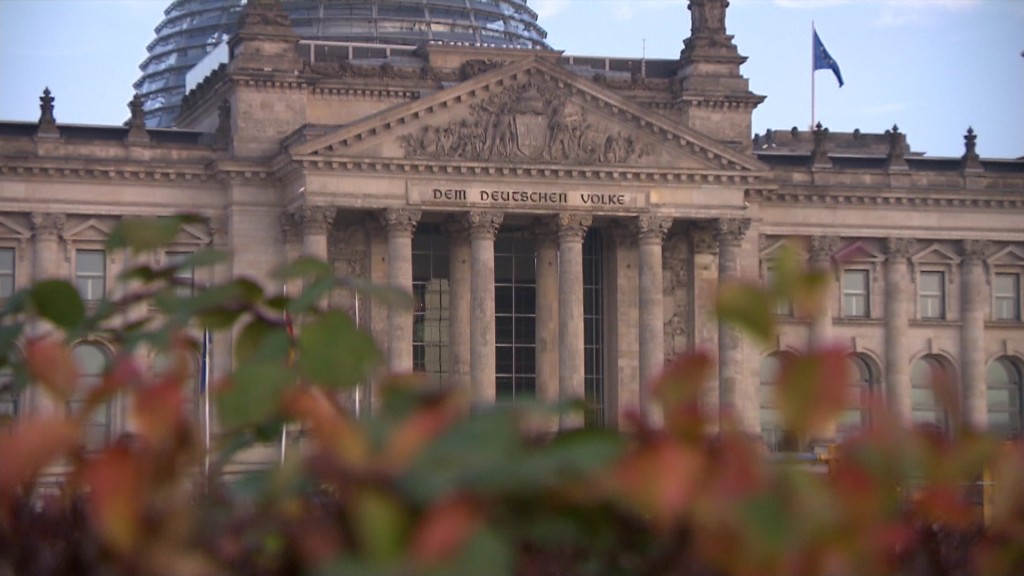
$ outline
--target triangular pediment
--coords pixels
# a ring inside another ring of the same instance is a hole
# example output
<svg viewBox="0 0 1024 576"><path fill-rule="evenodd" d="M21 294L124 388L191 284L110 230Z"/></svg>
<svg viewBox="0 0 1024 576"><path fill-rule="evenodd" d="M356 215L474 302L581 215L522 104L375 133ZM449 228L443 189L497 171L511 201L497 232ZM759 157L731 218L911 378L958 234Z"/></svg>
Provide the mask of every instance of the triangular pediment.
<svg viewBox="0 0 1024 576"><path fill-rule="evenodd" d="M203 231L200 227L194 225L184 224L180 229L173 242L174 244L197 245L204 245L209 244L211 240L210 236Z"/></svg>
<svg viewBox="0 0 1024 576"><path fill-rule="evenodd" d="M961 258L951 250L937 243L932 243L912 256L911 261L915 263L930 263L953 264L959 263Z"/></svg>
<svg viewBox="0 0 1024 576"><path fill-rule="evenodd" d="M736 151L661 114L646 109L597 84L567 72L555 64L538 58L529 58L487 72L423 98L385 110L354 123L290 147L292 158L425 161L435 164L476 163L490 165L544 165L613 168L658 168L707 172L761 172L767 168L753 157Z"/></svg>
<svg viewBox="0 0 1024 576"><path fill-rule="evenodd" d="M63 232L63 236L66 240L73 241L105 241L110 233L109 227L105 226L95 219L89 219Z"/></svg>
<svg viewBox="0 0 1024 576"><path fill-rule="evenodd" d="M999 266L1020 266L1024 265L1024 252L1013 246L1007 246L988 257L986 260L990 265Z"/></svg>
<svg viewBox="0 0 1024 576"><path fill-rule="evenodd" d="M0 238L25 240L31 236L31 231L8 217L0 216Z"/></svg>
<svg viewBox="0 0 1024 576"><path fill-rule="evenodd" d="M855 241L836 252L834 259L840 263L866 263L864 262L878 263L882 262L886 259L884 254L868 243L863 241Z"/></svg>

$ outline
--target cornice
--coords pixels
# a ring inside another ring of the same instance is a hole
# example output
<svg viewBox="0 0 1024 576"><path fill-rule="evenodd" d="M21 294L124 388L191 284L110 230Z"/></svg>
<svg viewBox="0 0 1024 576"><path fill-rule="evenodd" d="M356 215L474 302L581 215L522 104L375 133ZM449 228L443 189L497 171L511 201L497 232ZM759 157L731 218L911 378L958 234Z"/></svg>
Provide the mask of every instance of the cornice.
<svg viewBox="0 0 1024 576"><path fill-rule="evenodd" d="M56 166L28 161L16 164L7 158L0 162L0 176L37 177L52 179L96 179L120 181L172 182L183 181L206 181L211 177L206 168L198 165L189 167L179 166L155 166L140 162L121 167L107 166Z"/></svg>
<svg viewBox="0 0 1024 576"><path fill-rule="evenodd" d="M962 195L941 195L901 191L901 194L886 194L884 190L872 190L870 194L831 192L824 193L801 191L779 191L751 190L751 198L756 199L765 204L783 204L839 206L873 206L895 208L971 208L1001 210L1012 209L1024 209L1024 197L1008 198L984 197L966 197Z"/></svg>
<svg viewBox="0 0 1024 576"><path fill-rule="evenodd" d="M335 158L314 155L294 158L293 162L306 171L318 171L322 170L378 173L385 174L413 174L459 176L531 177L620 182L680 184L741 186L745 188L767 189L772 187L765 179L767 173L743 171L713 172L654 168L608 167L583 167L568 165L497 164L482 162L465 162L442 164L436 161L412 159L352 158ZM281 174L291 171L292 163L280 164L276 171Z"/></svg>
<svg viewBox="0 0 1024 576"><path fill-rule="evenodd" d="M313 96L322 97L365 99L369 98L377 100L400 102L413 101L419 99L422 94L422 90L418 89L377 88L354 86L315 86L309 91Z"/></svg>

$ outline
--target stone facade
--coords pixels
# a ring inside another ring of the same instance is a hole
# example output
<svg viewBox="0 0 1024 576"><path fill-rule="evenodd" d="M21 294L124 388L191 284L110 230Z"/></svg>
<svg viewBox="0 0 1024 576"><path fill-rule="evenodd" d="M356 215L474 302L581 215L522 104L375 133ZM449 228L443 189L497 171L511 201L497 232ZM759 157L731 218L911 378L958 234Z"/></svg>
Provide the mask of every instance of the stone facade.
<svg viewBox="0 0 1024 576"><path fill-rule="evenodd" d="M929 158L911 153L896 126L885 135L835 134L823 129L750 138L750 113L763 98L750 92L738 69L744 60L726 33L724 0L692 1L693 29L679 60L649 61L643 75L613 60L564 56L560 52L430 44L391 60L304 61L284 18L261 19L231 40L235 58L189 93L176 130L62 125L47 91L39 124L0 123L0 249L13 254L11 276L19 287L47 277L81 278L78 255L97 250L118 218L189 211L207 216L209 227L189 226L168 252L190 252L206 245L229 249L234 259L196 283L248 276L272 288L269 270L302 253L329 260L338 272L411 290L424 308L413 315L341 293L328 304L350 311L382 344L391 371L435 370L443 384L465 389L483 405L525 394L552 400L586 400L589 422L617 426L624 412L637 407L656 418L647 385L667 359L700 347L716 353L721 367L703 394L705 405L753 434L773 432L762 374L766 359L826 341L841 342L867 371L865 383L905 422L930 419L927 396L913 383L919 360L929 359L954 375L970 425L985 428L992 413L986 387L993 363L1012 367L1008 407L997 416L1020 424L1024 333L1020 310L1024 257L1024 160L978 159L969 131L964 158ZM808 320L779 309L781 329L773 349L760 349L714 319L714 293L723 279L764 280L785 243L835 279L824 314ZM213 372L224 373L232 363L231 338L214 341ZM372 383L351 401L356 410L372 409ZM125 264L104 253L107 278ZM561 427L579 426L584 420L566 415Z"/></svg>

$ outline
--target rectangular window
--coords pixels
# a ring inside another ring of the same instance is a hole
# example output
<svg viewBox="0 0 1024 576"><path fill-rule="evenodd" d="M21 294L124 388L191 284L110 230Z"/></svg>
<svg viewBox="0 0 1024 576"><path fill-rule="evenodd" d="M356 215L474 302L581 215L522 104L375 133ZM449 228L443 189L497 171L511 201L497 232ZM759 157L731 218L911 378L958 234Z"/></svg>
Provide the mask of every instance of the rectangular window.
<svg viewBox="0 0 1024 576"><path fill-rule="evenodd" d="M13 295L15 283L15 250L12 248L0 248L0 298L8 298Z"/></svg>
<svg viewBox="0 0 1024 576"><path fill-rule="evenodd" d="M191 266L186 268L180 268L175 271L172 278L175 287L175 291L178 296L191 296L194 292L194 270ZM168 252L166 255L166 261L168 266L175 266L182 262L192 255L188 252Z"/></svg>
<svg viewBox="0 0 1024 576"><path fill-rule="evenodd" d="M1011 273L996 273L994 280L993 288L994 296L994 307L993 316L995 320L1010 321L1020 321L1021 302L1020 297L1020 275Z"/></svg>
<svg viewBox="0 0 1024 576"><path fill-rule="evenodd" d="M101 299L105 292L105 253L101 250L76 250L75 267L76 286L83 300L92 301Z"/></svg>
<svg viewBox="0 0 1024 576"><path fill-rule="evenodd" d="M936 271L922 271L919 276L918 291L918 297L919 319L945 319L945 273Z"/></svg>
<svg viewBox="0 0 1024 576"><path fill-rule="evenodd" d="M793 315L793 307L791 299L784 297L779 297L774 304L774 315L788 317ZM777 273L774 268L768 268L766 271L766 284L769 289L773 289L776 283Z"/></svg>
<svg viewBox="0 0 1024 576"><path fill-rule="evenodd" d="M859 318L869 318L869 270L857 269L848 269L843 272L842 283L842 317Z"/></svg>

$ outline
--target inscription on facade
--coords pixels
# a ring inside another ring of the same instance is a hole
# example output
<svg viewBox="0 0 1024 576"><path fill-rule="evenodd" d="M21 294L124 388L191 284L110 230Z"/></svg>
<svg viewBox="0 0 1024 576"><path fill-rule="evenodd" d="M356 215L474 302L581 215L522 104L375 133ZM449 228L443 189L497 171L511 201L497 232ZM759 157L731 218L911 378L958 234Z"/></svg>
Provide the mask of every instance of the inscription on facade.
<svg viewBox="0 0 1024 576"><path fill-rule="evenodd" d="M590 209L617 209L630 210L644 208L646 204L646 194L630 192L554 191L489 187L460 188L443 186L409 187L409 204L431 204L506 207L513 208L518 207L535 209L568 207Z"/></svg>

